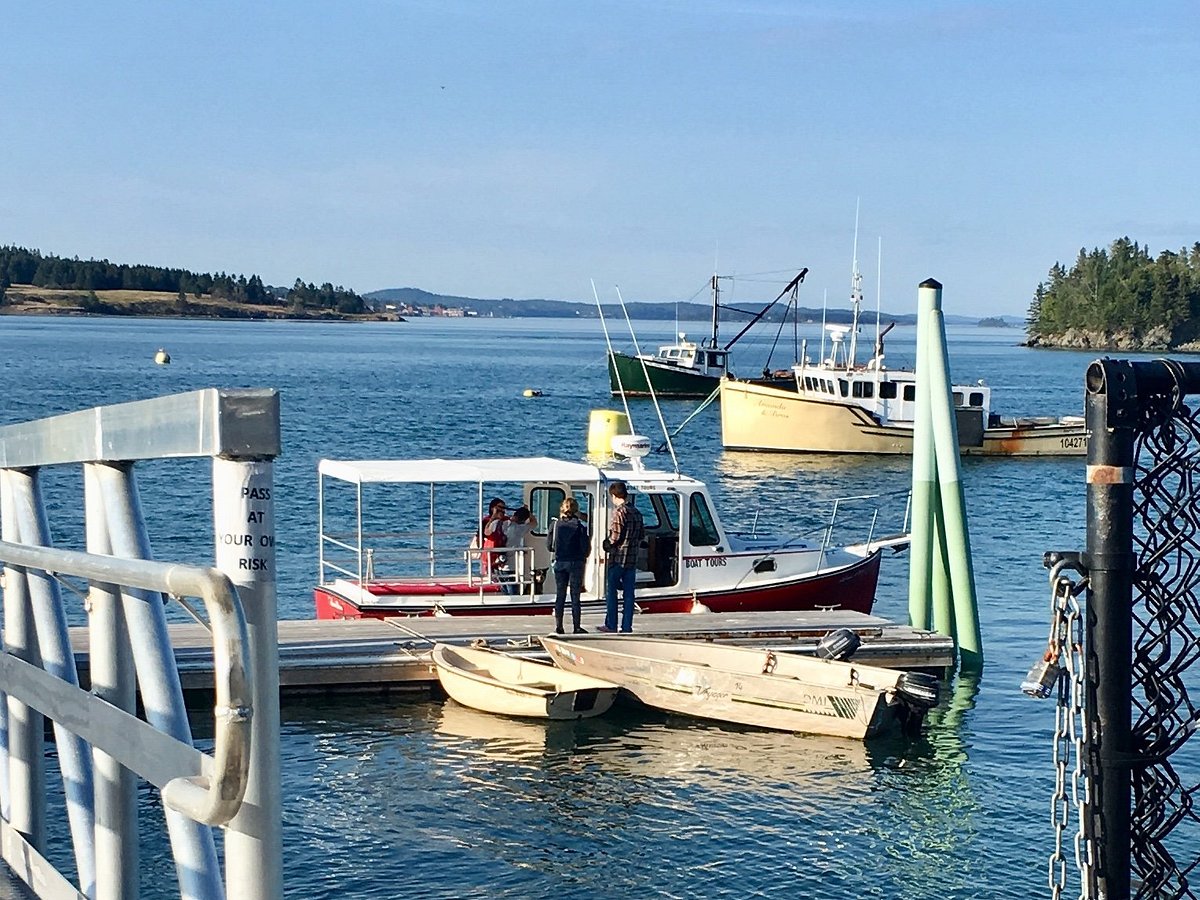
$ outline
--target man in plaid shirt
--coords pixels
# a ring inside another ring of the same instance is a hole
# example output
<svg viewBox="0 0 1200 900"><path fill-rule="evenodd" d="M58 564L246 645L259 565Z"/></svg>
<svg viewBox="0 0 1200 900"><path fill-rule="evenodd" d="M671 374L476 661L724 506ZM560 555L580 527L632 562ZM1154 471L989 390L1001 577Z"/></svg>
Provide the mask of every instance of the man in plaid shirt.
<svg viewBox="0 0 1200 900"><path fill-rule="evenodd" d="M611 483L608 490L614 505L614 510L610 520L608 536L603 543L607 556L606 600L607 604L605 624L597 630L604 632L617 632L617 600L618 588L623 592L623 601L620 632L626 633L632 632L638 553L644 537L643 517L629 497L626 484L620 481Z"/></svg>

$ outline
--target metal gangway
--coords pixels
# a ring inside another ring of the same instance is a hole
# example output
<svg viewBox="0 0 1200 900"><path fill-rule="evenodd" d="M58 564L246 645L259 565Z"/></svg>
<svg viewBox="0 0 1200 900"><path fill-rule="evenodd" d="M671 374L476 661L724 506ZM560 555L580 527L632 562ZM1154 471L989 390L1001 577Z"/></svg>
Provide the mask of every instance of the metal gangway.
<svg viewBox="0 0 1200 900"><path fill-rule="evenodd" d="M277 634L272 460L280 453L279 400L276 390L206 390L98 408L0 428L0 561L3 567L3 649L0 656L0 848L7 866L40 898L131 899L139 895L138 777L159 789L181 897L199 900L227 897L276 899L282 895ZM133 469L138 461L211 457L215 567L153 561ZM214 699L211 754L195 749L167 624L166 602L177 602L206 624L212 636ZM41 476L45 468L82 466L85 550L53 547ZM68 604L82 596L87 620L90 692L80 687L68 624ZM47 773L46 721L52 725L67 826L49 829L47 795L56 791ZM75 872L74 882L47 860L64 849L46 847L49 831L69 833ZM224 873L216 849L215 828L223 829Z"/></svg>

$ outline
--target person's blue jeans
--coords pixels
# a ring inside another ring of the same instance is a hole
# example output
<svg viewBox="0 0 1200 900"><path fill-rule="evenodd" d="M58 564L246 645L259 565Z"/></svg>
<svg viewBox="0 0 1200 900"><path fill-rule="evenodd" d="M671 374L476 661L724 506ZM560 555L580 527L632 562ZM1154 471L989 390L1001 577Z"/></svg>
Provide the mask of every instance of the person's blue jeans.
<svg viewBox="0 0 1200 900"><path fill-rule="evenodd" d="M618 590L622 592L623 600L620 632L631 632L634 612L634 600L637 570L636 566L624 566L609 564L606 579L606 599L607 603L605 625L608 630L617 631L617 606Z"/></svg>
<svg viewBox="0 0 1200 900"><path fill-rule="evenodd" d="M581 595L585 564L584 560L560 562L556 561L554 567L556 586L555 615L557 630L562 628L566 597L569 589L571 600L572 624L574 630L581 628Z"/></svg>

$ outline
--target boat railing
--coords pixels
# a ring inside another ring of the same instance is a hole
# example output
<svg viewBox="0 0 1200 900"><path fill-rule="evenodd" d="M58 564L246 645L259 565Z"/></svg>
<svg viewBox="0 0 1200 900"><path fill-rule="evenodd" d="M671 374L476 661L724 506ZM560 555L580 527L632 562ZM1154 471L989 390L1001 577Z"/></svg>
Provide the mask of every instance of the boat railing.
<svg viewBox="0 0 1200 900"><path fill-rule="evenodd" d="M847 505L867 501L881 501L888 497L903 493L907 498L903 518L902 532L907 532L911 499L911 491L906 490L892 494L879 494L857 495L834 498L829 519L820 524L792 534L780 541L777 534L759 535L759 512L755 513L752 528L749 532L732 530L727 531L728 536L745 544L746 549L757 549L768 553L794 548L797 543L810 541L818 546L822 564L827 553L843 545L834 538L844 526ZM870 510L870 516L865 523L867 533L865 539L848 542L845 546L872 547L879 526L880 508L878 504ZM853 526L857 529L863 525L861 519Z"/></svg>
<svg viewBox="0 0 1200 900"><path fill-rule="evenodd" d="M534 551L532 547L501 548L493 547L482 548L472 547L465 551L466 567L468 582L473 585L497 582L514 587L516 594L534 593L538 578L534 565ZM484 565L485 557L488 562Z"/></svg>
<svg viewBox="0 0 1200 900"><path fill-rule="evenodd" d="M323 551L321 557L321 581L329 581L328 573L336 573L351 580L368 582L381 577L435 578L440 575L459 574L462 563L462 551L479 537L474 530L421 531L344 533L326 532L320 536Z"/></svg>

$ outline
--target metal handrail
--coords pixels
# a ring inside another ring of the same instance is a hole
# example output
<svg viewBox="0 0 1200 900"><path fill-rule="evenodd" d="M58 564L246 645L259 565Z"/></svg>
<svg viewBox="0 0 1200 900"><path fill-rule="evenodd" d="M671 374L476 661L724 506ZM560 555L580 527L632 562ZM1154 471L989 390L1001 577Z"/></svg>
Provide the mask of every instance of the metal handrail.
<svg viewBox="0 0 1200 900"><path fill-rule="evenodd" d="M10 565L84 578L92 582L138 588L173 595L199 597L205 605L211 627L215 695L214 718L213 774L174 777L162 788L164 804L196 821L208 825L225 825L238 813L244 799L249 769L252 708L250 697L250 667L246 618L238 594L228 577L217 569L101 555L0 541L0 561Z"/></svg>

